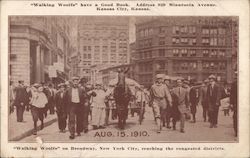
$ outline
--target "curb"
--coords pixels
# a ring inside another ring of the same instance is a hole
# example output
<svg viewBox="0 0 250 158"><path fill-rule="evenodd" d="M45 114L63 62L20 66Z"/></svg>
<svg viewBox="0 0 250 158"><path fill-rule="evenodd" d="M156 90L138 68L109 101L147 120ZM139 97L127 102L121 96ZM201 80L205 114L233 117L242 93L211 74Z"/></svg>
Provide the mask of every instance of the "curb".
<svg viewBox="0 0 250 158"><path fill-rule="evenodd" d="M29 129L29 130L24 132L18 136L15 137L10 139L9 141L19 141L24 138L33 134L34 129L32 128L33 129ZM57 116L56 118L53 118L52 120L48 120L50 121L44 123L44 128L52 124L57 121ZM36 128L40 129L41 125L40 125Z"/></svg>

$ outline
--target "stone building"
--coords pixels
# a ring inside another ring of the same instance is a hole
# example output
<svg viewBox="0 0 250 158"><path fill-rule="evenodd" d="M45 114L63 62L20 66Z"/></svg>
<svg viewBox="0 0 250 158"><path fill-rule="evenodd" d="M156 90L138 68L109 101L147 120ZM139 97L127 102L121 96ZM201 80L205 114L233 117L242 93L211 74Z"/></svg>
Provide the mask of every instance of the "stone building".
<svg viewBox="0 0 250 158"><path fill-rule="evenodd" d="M28 84L38 83L45 82L54 82L52 83L62 82L67 79L69 74L70 68L69 62L70 50L71 47L69 38L70 34L70 17L48 16L11 16L9 19L9 70L10 80L14 81L15 83L19 80L24 80Z"/></svg>
<svg viewBox="0 0 250 158"><path fill-rule="evenodd" d="M149 87L154 81L154 76L158 73L163 73L172 76L181 76L187 79L193 79L197 81L201 81L208 77L211 74L215 74L218 80L230 82L232 81L232 74L234 66L237 62L237 58L238 48L237 44L238 36L238 17L152 17L145 20L138 19L136 26L136 53L134 62L135 64L136 80Z"/></svg>
<svg viewBox="0 0 250 158"><path fill-rule="evenodd" d="M92 16L86 17L78 17L78 39L79 43L78 46L79 54L78 56L80 61L78 66L79 70L79 76L83 77L92 82L95 80L90 78L94 72L91 71L91 68L95 67L99 67L99 65L112 66L117 65L128 64L129 62L129 21L128 17L117 17L113 16L107 17L96 17Z"/></svg>

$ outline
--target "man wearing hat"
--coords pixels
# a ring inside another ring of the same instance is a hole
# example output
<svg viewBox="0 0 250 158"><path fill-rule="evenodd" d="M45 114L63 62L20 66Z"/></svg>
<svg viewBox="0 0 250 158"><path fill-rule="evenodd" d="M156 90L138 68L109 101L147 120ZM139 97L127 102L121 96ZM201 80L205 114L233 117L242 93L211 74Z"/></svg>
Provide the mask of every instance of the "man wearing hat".
<svg viewBox="0 0 250 158"><path fill-rule="evenodd" d="M105 109L106 107L105 100L108 94L104 91L102 87L102 84L99 80L98 82L97 80L95 89L92 91L97 95L93 96L92 109L92 121L93 129L96 129L101 128L99 129L105 128L104 123L105 125L105 114L106 116Z"/></svg>
<svg viewBox="0 0 250 158"><path fill-rule="evenodd" d="M48 101L46 96L43 91L43 86L40 84L34 84L31 93L32 95L30 103L31 107L31 112L34 124L34 130L33 134L36 135L37 133L37 126L38 118L41 122L41 131L44 127L44 111L45 105L46 105Z"/></svg>
<svg viewBox="0 0 250 158"><path fill-rule="evenodd" d="M23 115L25 108L26 104L27 106L29 102L29 96L26 90L26 87L24 86L24 82L25 81L22 80L18 81L18 83L19 85L14 89L15 95L16 93L15 97L14 106L16 106L16 110L17 122L23 122Z"/></svg>
<svg viewBox="0 0 250 158"><path fill-rule="evenodd" d="M188 91L184 88L183 89L183 84L181 79L177 79L177 87L174 88L172 92L174 97L176 97L177 103L177 108L179 112L180 116L180 132L182 133L186 132L184 130L185 118L186 120L185 116L188 114L189 102L189 95ZM174 118L173 123L173 128L175 131L176 127L176 118Z"/></svg>
<svg viewBox="0 0 250 158"><path fill-rule="evenodd" d="M167 123L166 127L170 129L171 128L170 125L170 121L172 113L172 107L169 106L169 104L167 104L166 119L163 119L163 128L165 125L165 121ZM170 94L172 90L172 86L170 84L171 80L169 76L165 75L164 80L165 85L166 85L170 92Z"/></svg>
<svg viewBox="0 0 250 158"><path fill-rule="evenodd" d="M168 103L171 108L172 104L172 99L169 91L166 85L164 84L163 83L164 78L164 74L157 74L156 77L156 81L152 86L150 90L150 106L151 104L154 112L155 119L157 124L157 133L159 133L161 132L162 124L162 120L165 119L166 115L166 111L167 105Z"/></svg>
<svg viewBox="0 0 250 158"><path fill-rule="evenodd" d="M190 107L193 121L192 119L191 123L195 123L196 121L196 117L197 107L200 100L201 93L200 90L199 83L194 83L191 89L190 90L189 96L190 100Z"/></svg>
<svg viewBox="0 0 250 158"><path fill-rule="evenodd" d="M65 95L66 85L63 83L62 83L58 85L59 89L60 90L56 93L55 98L56 111L58 119L58 125L60 132L65 132L66 124L67 114L66 105L64 101Z"/></svg>
<svg viewBox="0 0 250 158"><path fill-rule="evenodd" d="M209 84L209 80L207 79L205 79L201 88L201 103L203 110L203 118L205 123L207 121L208 113L208 104L206 96L207 96L207 89Z"/></svg>
<svg viewBox="0 0 250 158"><path fill-rule="evenodd" d="M214 75L210 75L209 77L209 81L210 83L207 90L207 98L208 106L209 116L210 128L217 128L218 117L218 113L220 104L220 89L218 85L216 83L216 77Z"/></svg>
<svg viewBox="0 0 250 158"><path fill-rule="evenodd" d="M88 102L87 94L85 90L79 87L79 77L73 77L72 80L73 84L72 87L68 88L65 94L65 101L67 105L67 110L69 115L68 126L70 134L69 138L72 139L76 138L75 137L75 131L79 137L80 136L82 131L83 131L83 114L84 106L89 103Z"/></svg>

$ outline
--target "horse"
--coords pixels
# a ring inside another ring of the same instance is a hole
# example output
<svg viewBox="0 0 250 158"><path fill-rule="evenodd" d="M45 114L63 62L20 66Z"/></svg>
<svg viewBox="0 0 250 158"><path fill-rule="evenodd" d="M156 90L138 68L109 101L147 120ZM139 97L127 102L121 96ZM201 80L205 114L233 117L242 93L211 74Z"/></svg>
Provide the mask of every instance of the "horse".
<svg viewBox="0 0 250 158"><path fill-rule="evenodd" d="M126 122L126 120L128 116L128 107L131 96L131 92L128 86L116 86L114 90L114 97L116 105L117 112L118 118L118 126L120 129L124 129Z"/></svg>
<svg viewBox="0 0 250 158"><path fill-rule="evenodd" d="M126 122L126 120L128 116L128 107L130 99L132 95L132 94L128 86L125 81L125 73L129 70L127 69L126 69L122 71L120 69L118 72L118 82L114 90L114 97L116 105L117 112L118 118L118 126L120 129L124 129Z"/></svg>

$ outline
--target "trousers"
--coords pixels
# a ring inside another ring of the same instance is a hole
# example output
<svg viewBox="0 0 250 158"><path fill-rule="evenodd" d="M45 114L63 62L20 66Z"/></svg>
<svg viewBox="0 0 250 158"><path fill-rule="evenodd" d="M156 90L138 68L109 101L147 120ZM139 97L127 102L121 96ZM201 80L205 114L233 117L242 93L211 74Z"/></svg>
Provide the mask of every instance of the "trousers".
<svg viewBox="0 0 250 158"><path fill-rule="evenodd" d="M214 125L216 125L218 122L218 115L219 107L214 107L214 108L209 110L209 122Z"/></svg>
<svg viewBox="0 0 250 158"><path fill-rule="evenodd" d="M67 114L65 112L61 111L57 111L58 122L58 126L60 130L65 130L66 126Z"/></svg>
<svg viewBox="0 0 250 158"><path fill-rule="evenodd" d="M69 108L69 113L68 128L71 135L75 135L75 132L80 133L83 131L83 106L82 106L78 103L70 103Z"/></svg>
<svg viewBox="0 0 250 158"><path fill-rule="evenodd" d="M23 120L23 115L25 108L25 106L23 105L17 105L16 108L16 112L17 122L22 122Z"/></svg>
<svg viewBox="0 0 250 158"><path fill-rule="evenodd" d="M93 107L92 112L92 125L100 126L104 126L105 120L105 108L103 107L104 108L98 107Z"/></svg>

